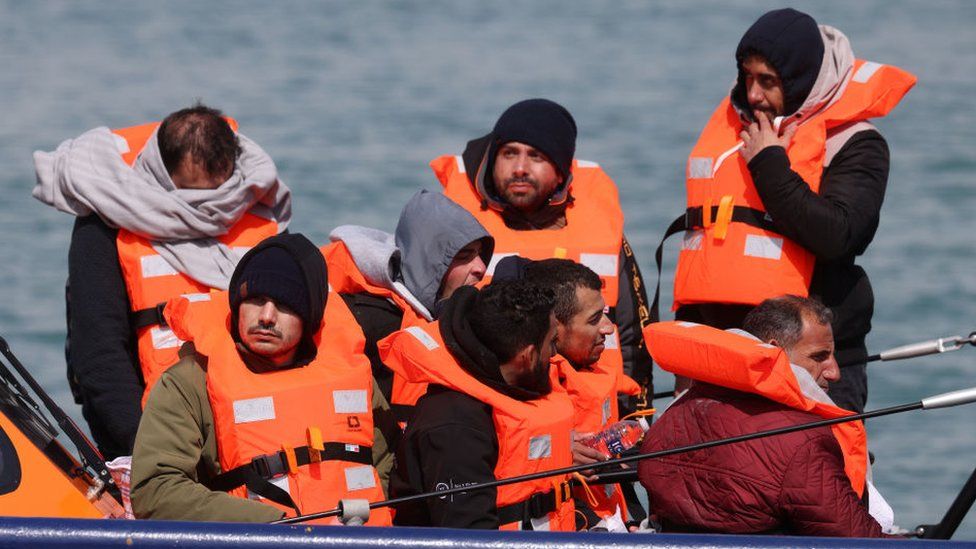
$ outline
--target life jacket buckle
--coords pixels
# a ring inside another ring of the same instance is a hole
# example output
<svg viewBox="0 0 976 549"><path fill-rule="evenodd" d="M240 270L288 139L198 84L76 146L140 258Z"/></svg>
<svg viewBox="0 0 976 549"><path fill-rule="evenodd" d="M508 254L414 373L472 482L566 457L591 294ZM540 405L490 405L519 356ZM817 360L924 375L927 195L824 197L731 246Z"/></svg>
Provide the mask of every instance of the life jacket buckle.
<svg viewBox="0 0 976 549"><path fill-rule="evenodd" d="M556 509L563 505L567 501L572 499L572 494L571 483L567 480L562 481L553 481L554 489L554 494Z"/></svg>
<svg viewBox="0 0 976 549"><path fill-rule="evenodd" d="M258 456L251 459L251 466L260 477L267 479L274 478L284 474L287 471L280 452Z"/></svg>

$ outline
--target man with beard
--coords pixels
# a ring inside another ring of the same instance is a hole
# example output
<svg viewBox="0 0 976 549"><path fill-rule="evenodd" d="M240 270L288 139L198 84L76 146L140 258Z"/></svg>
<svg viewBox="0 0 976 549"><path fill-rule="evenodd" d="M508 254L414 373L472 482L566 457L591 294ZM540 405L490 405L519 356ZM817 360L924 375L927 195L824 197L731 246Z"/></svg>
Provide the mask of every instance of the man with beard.
<svg viewBox="0 0 976 549"><path fill-rule="evenodd" d="M892 512L868 480L867 440L863 422L855 421L642 461L638 467L640 480L647 490L651 514L666 532L803 535L850 537L882 537L881 519L890 528ZM644 331L656 362L667 371L695 379L690 389L673 403L648 432L640 452L652 452L849 415L832 403L825 390L842 375L835 359L830 310L814 300L794 295L765 300L745 317L744 330L725 331L685 321L654 323ZM870 513L861 501L869 498Z"/></svg>
<svg viewBox="0 0 976 549"><path fill-rule="evenodd" d="M573 426L573 407L568 395L550 382L550 360L555 350L556 328L552 313L554 301L552 291L524 281L497 281L479 291L469 286L459 288L445 305L438 322L399 331L379 343L380 357L389 367L412 382L429 382L428 391L419 401L396 452L397 466L390 483L393 497L454 488L572 465L570 434ZM479 489L401 505L396 510L396 525L491 529L575 530L574 508L566 476L518 483L491 489Z"/></svg>
<svg viewBox="0 0 976 549"><path fill-rule="evenodd" d="M623 373L618 354L605 352L607 340L615 336L615 329L606 314L606 305L600 292L601 284L599 276L586 266L566 259L552 259L529 261L516 257L508 257L499 262L495 279L520 278L552 289L555 295L554 315L557 322L556 354L552 361L559 383L569 394L574 404L574 463L594 463L607 459L601 452L575 441L606 428L619 420L618 394L638 394L639 386ZM628 507L636 509L635 517L645 516L638 498L625 501L620 484L594 486L589 495L580 487L575 492L579 527L616 527L617 523L610 518L618 513L621 520L627 521Z"/></svg>
<svg viewBox="0 0 976 549"><path fill-rule="evenodd" d="M641 384L645 397L653 392L650 358L644 346L640 331L649 319L646 294L635 257L623 234L624 220L616 185L597 163L575 158L577 127L572 115L563 106L546 99L528 99L512 105L499 118L489 134L469 141L461 156L445 155L432 161L431 166L444 188L444 193L474 215L495 239L494 256L484 280L490 281L496 262L506 256L517 255L528 259L567 258L587 266L601 277L603 299L609 307L608 316L620 332L607 340L607 353L620 355L625 372ZM637 404L631 399L623 404L630 410ZM640 405L648 406L644 398Z"/></svg>
<svg viewBox="0 0 976 549"><path fill-rule="evenodd" d="M865 252L878 227L889 169L889 146L868 119L886 116L914 84L915 77L895 67L856 59L846 36L835 28L817 24L811 16L788 8L766 12L745 33L734 52L738 74L734 87L711 117L691 153L687 165L687 212L668 229L668 234L685 230L675 278L674 301L677 319L693 321L720 328L741 327L745 313L765 299L786 294L815 296L834 312L833 328L838 362L850 365L830 392L840 407L861 412L867 399L865 338L871 328L873 296L868 276L854 259Z"/></svg>

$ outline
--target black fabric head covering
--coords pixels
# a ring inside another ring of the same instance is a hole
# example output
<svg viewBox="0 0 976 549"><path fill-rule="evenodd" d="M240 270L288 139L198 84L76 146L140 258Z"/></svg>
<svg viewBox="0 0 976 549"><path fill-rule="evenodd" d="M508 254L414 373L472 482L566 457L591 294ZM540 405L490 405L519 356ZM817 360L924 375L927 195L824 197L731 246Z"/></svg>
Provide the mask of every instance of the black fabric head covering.
<svg viewBox="0 0 976 549"><path fill-rule="evenodd" d="M558 195L569 185L572 161L574 157L577 132L576 122L566 108L548 99L535 98L522 101L511 106L499 117L490 136L491 141L488 149L485 173L487 178L492 177L494 160L499 146L511 142L520 142L542 151L553 163L558 171L563 177L563 185L552 194Z"/></svg>
<svg viewBox="0 0 976 549"><path fill-rule="evenodd" d="M738 71L738 80L732 92L732 101L741 108L748 108L742 64L753 53L763 57L778 74L782 82L784 93L784 115L791 115L801 107L816 81L823 60L824 46L818 25L811 16L791 8L785 8L768 12L759 18L746 32L740 41L735 54Z"/></svg>
<svg viewBox="0 0 976 549"><path fill-rule="evenodd" d="M229 284L229 300L231 308L231 335L236 342L241 342L238 326L238 311L240 303L248 297L257 296L266 296L294 310L303 319L303 333L296 356L296 364L306 363L316 356L316 345L313 338L321 326L328 295L328 275L325 260L318 248L300 233L277 235L264 240L245 254L235 269Z"/></svg>

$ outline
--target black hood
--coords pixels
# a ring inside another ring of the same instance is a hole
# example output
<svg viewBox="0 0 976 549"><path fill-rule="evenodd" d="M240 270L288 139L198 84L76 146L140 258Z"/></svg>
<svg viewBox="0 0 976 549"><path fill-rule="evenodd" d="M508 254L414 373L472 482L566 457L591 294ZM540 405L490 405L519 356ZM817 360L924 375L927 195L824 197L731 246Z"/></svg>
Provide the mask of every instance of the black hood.
<svg viewBox="0 0 976 549"><path fill-rule="evenodd" d="M753 113L748 105L742 67L743 62L752 54L760 54L780 76L784 93L784 115L794 114L802 105L816 82L824 56L824 45L818 25L811 16L790 8L769 11L759 18L744 34L736 50L735 56L738 72L737 81L731 93L731 101L742 112Z"/></svg>
<svg viewBox="0 0 976 549"><path fill-rule="evenodd" d="M231 334L236 343L241 343L238 327L238 306L241 299L239 293L240 287L239 280L244 267L260 251L274 247L284 250L294 259L303 273L309 299L309 322L303 322L303 334L296 354L294 366L305 364L316 358L317 348L314 337L321 326L328 296L328 276L326 263L319 249L302 234L280 234L266 239L247 252L239 262L231 278L229 285L229 300L231 304Z"/></svg>
<svg viewBox="0 0 976 549"><path fill-rule="evenodd" d="M504 380L500 370L500 363L495 354L482 343L472 329L468 320L469 312L472 308L478 295L478 290L470 286L465 286L457 289L449 299L445 301L438 320L441 334L447 348L462 368L480 382L505 395L521 401L534 400L546 395L511 385Z"/></svg>

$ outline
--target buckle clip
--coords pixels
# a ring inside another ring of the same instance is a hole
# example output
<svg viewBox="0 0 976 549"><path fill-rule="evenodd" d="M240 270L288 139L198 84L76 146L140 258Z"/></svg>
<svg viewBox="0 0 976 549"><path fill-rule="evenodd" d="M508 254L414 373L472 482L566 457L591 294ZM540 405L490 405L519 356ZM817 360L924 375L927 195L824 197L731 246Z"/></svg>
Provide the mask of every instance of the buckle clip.
<svg viewBox="0 0 976 549"><path fill-rule="evenodd" d="M286 469L281 457L280 453L257 456L251 460L251 465L261 478L270 479L279 476L285 473Z"/></svg>

